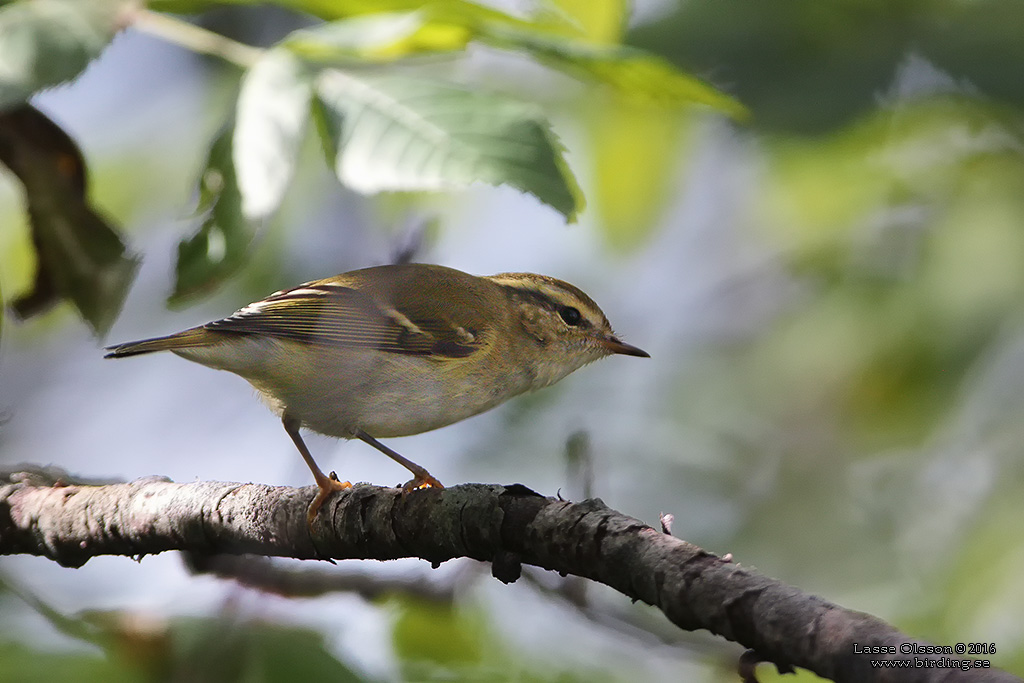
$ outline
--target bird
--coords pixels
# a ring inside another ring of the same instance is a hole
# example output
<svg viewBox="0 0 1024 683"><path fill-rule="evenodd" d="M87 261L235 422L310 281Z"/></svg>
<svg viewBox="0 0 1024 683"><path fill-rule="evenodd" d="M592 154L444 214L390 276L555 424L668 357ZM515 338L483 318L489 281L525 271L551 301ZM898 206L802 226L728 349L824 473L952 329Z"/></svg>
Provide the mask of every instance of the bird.
<svg viewBox="0 0 1024 683"><path fill-rule="evenodd" d="M414 476L403 490L444 487L425 469L377 440L431 431L491 409L517 395L551 385L586 364L614 354L649 358L646 352L619 339L599 306L579 288L553 277L531 273L505 273L480 277L440 265L409 263L365 268L287 288L246 306L227 317L168 335L107 346L105 358L121 358L165 350L211 368L229 371L247 380L277 416L313 475L318 491L306 512L311 527L320 508L332 494L352 485L320 470L299 432L303 428L329 436L364 441L403 466Z"/></svg>

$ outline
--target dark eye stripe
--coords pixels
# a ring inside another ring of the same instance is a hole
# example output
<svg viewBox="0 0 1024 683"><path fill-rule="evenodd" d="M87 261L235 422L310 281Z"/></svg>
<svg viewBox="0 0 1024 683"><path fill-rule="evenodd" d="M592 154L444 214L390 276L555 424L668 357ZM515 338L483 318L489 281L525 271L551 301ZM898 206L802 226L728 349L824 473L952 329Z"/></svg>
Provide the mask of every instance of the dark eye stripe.
<svg viewBox="0 0 1024 683"><path fill-rule="evenodd" d="M559 315L566 324L588 330L593 325L577 307L565 304L546 293L531 288L504 284L499 284L513 300L528 301L536 305ZM587 300L583 298L587 295L583 295L580 303L586 304Z"/></svg>

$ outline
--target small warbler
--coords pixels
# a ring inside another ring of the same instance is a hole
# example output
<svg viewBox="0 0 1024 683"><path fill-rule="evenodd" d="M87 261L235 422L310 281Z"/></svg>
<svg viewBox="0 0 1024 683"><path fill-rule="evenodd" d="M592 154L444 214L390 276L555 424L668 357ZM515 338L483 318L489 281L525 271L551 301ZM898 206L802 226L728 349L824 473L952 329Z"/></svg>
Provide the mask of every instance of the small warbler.
<svg viewBox="0 0 1024 683"><path fill-rule="evenodd" d="M377 438L411 435L445 426L490 409L516 395L551 385L585 364L615 353L648 358L647 353L618 339L598 305L577 287L551 277L528 273L509 273L480 277L438 265L408 264L365 268L280 291L244 307L228 317L170 335L110 346L106 357L116 358L166 350L206 366L232 372L248 380L278 416L314 476L319 491L307 510L310 525L329 494L352 486L320 471L299 433L301 426L329 436L361 439L406 467L415 476L404 488L443 487L428 471L379 442Z"/></svg>

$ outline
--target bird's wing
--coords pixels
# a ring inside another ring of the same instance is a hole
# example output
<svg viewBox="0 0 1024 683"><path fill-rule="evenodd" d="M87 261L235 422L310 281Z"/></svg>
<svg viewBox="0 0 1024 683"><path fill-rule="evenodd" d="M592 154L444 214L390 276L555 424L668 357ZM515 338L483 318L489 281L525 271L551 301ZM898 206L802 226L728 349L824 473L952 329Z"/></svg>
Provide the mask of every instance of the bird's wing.
<svg viewBox="0 0 1024 683"><path fill-rule="evenodd" d="M480 331L455 324L450 320L403 314L365 292L342 284L319 281L279 292L245 307L228 317L205 325L205 329L221 332L263 335L294 340L312 344L374 349L394 353L451 357L466 357L481 348L485 341Z"/></svg>

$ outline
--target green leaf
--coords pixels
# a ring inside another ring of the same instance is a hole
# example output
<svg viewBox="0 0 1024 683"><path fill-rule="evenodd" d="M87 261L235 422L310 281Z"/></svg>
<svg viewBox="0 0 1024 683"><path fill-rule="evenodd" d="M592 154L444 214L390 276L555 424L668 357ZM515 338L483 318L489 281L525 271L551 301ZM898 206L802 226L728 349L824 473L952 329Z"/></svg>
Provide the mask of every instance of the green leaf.
<svg viewBox="0 0 1024 683"><path fill-rule="evenodd" d="M533 107L496 95L466 90L449 84L397 75L356 75L335 70L324 70L317 82L318 122L330 160L341 183L363 193L400 190L440 190L484 182L494 185L507 184L530 193L573 221L583 205L582 195L562 156L562 147L539 112Z"/></svg>
<svg viewBox="0 0 1024 683"><path fill-rule="evenodd" d="M547 11L556 13L568 20L579 37L589 42L600 44L619 44L628 22L631 3L627 0L547 0Z"/></svg>
<svg viewBox="0 0 1024 683"><path fill-rule="evenodd" d="M600 220L600 228L609 245L619 250L638 247L643 244L658 222L674 189L678 187L678 168L684 157L680 152L680 140L690 127L687 115L675 108L654 107L604 96L582 117L592 151L592 177L595 209Z"/></svg>
<svg viewBox="0 0 1024 683"><path fill-rule="evenodd" d="M89 2L78 0L21 0L0 7L0 109L9 108L25 101L39 90L74 78L102 51L119 28L118 15L124 6L123 2L111 0L93 0Z"/></svg>
<svg viewBox="0 0 1024 683"><path fill-rule="evenodd" d="M454 667L480 663L490 657L497 658L505 654L496 648L489 647L492 635L482 613L454 609L449 605L439 605L409 596L402 596L393 601L396 613L393 634L393 645L397 656L403 663L415 663L422 667L424 661L439 667Z"/></svg>
<svg viewBox="0 0 1024 683"><path fill-rule="evenodd" d="M50 683L56 680L76 681L76 683L103 683L114 681L121 683L144 683L147 679L128 661L104 656L91 650L86 652L68 652L36 649L29 645L8 641L0 641L0 659L3 663L0 679L3 683Z"/></svg>
<svg viewBox="0 0 1024 683"><path fill-rule="evenodd" d="M268 4L251 0L150 0L147 4L152 10L173 13L197 13L227 4L244 5L270 4L313 16L326 21L331 21L353 17L421 11L428 12L432 21L470 29L484 23L491 23L545 32L564 33L569 26L563 18L553 17L550 21L521 18L469 0L434 0L428 3L423 0L271 0Z"/></svg>
<svg viewBox="0 0 1024 683"><path fill-rule="evenodd" d="M384 62L393 61L407 56L450 52L464 49L474 35L466 26L429 20L427 10L401 13L386 13L356 17L332 22L308 29L301 29L291 34L280 44L307 61L336 62L350 60Z"/></svg>
<svg viewBox="0 0 1024 683"><path fill-rule="evenodd" d="M206 210L207 216L197 232L179 243L175 288L167 303L172 306L181 305L189 299L213 289L241 267L254 235L254 226L242 215L242 198L238 187L232 159L233 129L228 129L221 134L213 144L200 180L200 192L199 207Z"/></svg>
<svg viewBox="0 0 1024 683"><path fill-rule="evenodd" d="M570 670L544 657L539 657L528 647L518 647L493 626L503 618L500 614L488 614L477 609L432 603L412 595L396 595L388 600L388 608L393 620L392 644L399 668L399 679L409 681L497 681L579 683L607 683L624 680L620 672L576 663Z"/></svg>
<svg viewBox="0 0 1024 683"><path fill-rule="evenodd" d="M19 317L26 318L41 312L63 298L72 302L97 334L104 334L116 318L135 274L137 259L128 252L117 231L92 209L86 197L87 181L85 161L73 140L58 126L28 104L0 114L0 160L17 176L24 186L33 244L37 255L36 277L31 291L14 300L12 308Z"/></svg>
<svg viewBox="0 0 1024 683"><path fill-rule="evenodd" d="M471 26L484 22L492 22L505 25L523 27L535 26L535 23L477 3L466 0L436 0L427 4L422 0L274 0L272 4L307 13L325 20L340 19L353 16L384 13L407 12L423 9L429 10L432 19L462 26Z"/></svg>
<svg viewBox="0 0 1024 683"><path fill-rule="evenodd" d="M241 214L249 220L267 217L278 207L293 175L309 112L312 87L308 71L301 61L285 49L271 49L244 76L239 93L233 143L233 160L241 202Z"/></svg>
<svg viewBox="0 0 1024 683"><path fill-rule="evenodd" d="M740 102L699 79L683 72L664 59L637 49L623 46L603 46L563 37L550 36L502 27L491 26L481 37L483 41L500 48L525 52L554 68L566 71L586 80L595 80L614 88L618 93L634 99L664 106L675 106L695 103L709 106L737 119L747 119L750 113Z"/></svg>
<svg viewBox="0 0 1024 683"><path fill-rule="evenodd" d="M362 680L343 663L330 653L324 642L324 635L312 629L259 621L246 621L221 617L217 618L179 618L170 623L170 644L161 653L168 658L163 662L154 662L152 680L167 680L166 671L180 672L179 679L186 680L280 683L323 681L342 683L358 683Z"/></svg>

